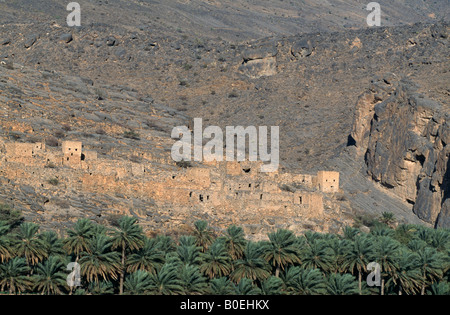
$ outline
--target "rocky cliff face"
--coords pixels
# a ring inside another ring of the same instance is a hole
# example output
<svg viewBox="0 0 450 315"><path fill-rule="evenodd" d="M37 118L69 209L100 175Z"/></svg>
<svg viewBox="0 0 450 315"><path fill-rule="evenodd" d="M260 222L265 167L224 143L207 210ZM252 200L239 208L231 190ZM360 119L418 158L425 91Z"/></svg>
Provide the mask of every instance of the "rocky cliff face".
<svg viewBox="0 0 450 315"><path fill-rule="evenodd" d="M388 189L401 198L413 205L413 212L420 218L439 227L450 227L449 174L450 134L448 109L445 104L441 104L425 97L417 91L418 87L406 80L400 80L393 74L387 74L383 78L373 80L370 89L359 97L355 114L353 129L348 143L356 145L359 158L364 158L367 166L367 172L372 179Z"/></svg>

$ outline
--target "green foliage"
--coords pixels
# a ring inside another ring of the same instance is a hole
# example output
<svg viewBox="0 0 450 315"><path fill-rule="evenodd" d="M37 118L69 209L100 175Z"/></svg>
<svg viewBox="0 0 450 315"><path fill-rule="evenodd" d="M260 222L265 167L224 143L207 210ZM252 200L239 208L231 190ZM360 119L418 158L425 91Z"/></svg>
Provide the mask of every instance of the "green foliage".
<svg viewBox="0 0 450 315"><path fill-rule="evenodd" d="M239 227L233 225L228 228L226 232L225 239L225 243L227 250L229 254L233 260L242 258L246 247L247 242L245 239L245 235L243 229Z"/></svg>
<svg viewBox="0 0 450 315"><path fill-rule="evenodd" d="M19 228L18 232L14 236L14 253L20 257L24 257L27 264L30 265L36 265L45 258L47 258L47 254L45 250L45 245L44 241L40 238L38 233L39 229L39 226L33 223L28 222L24 222Z"/></svg>
<svg viewBox="0 0 450 315"><path fill-rule="evenodd" d="M255 243L249 242L246 247L244 253L243 258L236 260L233 264L234 270L231 274L230 277L233 281L237 283L246 278L252 280L260 280L258 281L264 280L270 276L270 268L266 261L264 260L263 255L265 250L265 246L259 243Z"/></svg>
<svg viewBox="0 0 450 315"><path fill-rule="evenodd" d="M133 252L128 258L127 263L127 272L135 272L139 270L143 270L148 272L154 274L161 268L165 261L165 254L161 246L157 239L150 239L146 238L144 241L143 247L137 251Z"/></svg>
<svg viewBox="0 0 450 315"><path fill-rule="evenodd" d="M242 227L231 226L218 237L205 221L196 221L190 235L183 235L177 240L169 236L161 235L151 238L147 238L135 217L120 217L111 228L83 219L78 220L61 236L53 231L41 231L38 225L28 222L22 222L20 214L0 206L0 245L0 291L12 294L73 294L77 295L140 294L170 295L174 294L197 295L202 294L225 295L275 295L282 294L303 295L406 294L449 295L450 243L450 230L403 224L394 229L388 224L378 222L372 226L370 233L365 233L353 227L344 228L341 235L311 232L296 237L291 231L281 229L267 235L267 240L255 242L247 240ZM81 265L81 286L75 290L69 288L66 281L68 275L67 264L75 261ZM366 268L370 262L377 262L381 268L381 287L370 288L365 284L370 271Z"/></svg>
<svg viewBox="0 0 450 315"><path fill-rule="evenodd" d="M205 252L208 247L213 241L213 234L212 230L208 227L208 223L205 221L198 221L194 223L194 228L192 232L192 233L196 240L196 245L200 247L203 253L204 252Z"/></svg>
<svg viewBox="0 0 450 315"><path fill-rule="evenodd" d="M176 262L166 262L156 275L150 275L150 282L149 293L159 295L173 295L182 294L184 290L182 281L180 278L180 265Z"/></svg>
<svg viewBox="0 0 450 315"><path fill-rule="evenodd" d="M152 280L150 275L147 271L141 270L137 270L126 277L124 284L125 293L129 295L142 295L148 293L152 288Z"/></svg>
<svg viewBox="0 0 450 315"><path fill-rule="evenodd" d="M350 247L347 249L343 263L343 268L349 271L353 274L358 273L359 290L361 295L362 278L362 273L367 271L366 267L373 259L375 254L374 239L373 237L365 235L359 235L355 237L355 238Z"/></svg>
<svg viewBox="0 0 450 315"><path fill-rule="evenodd" d="M53 231L45 231L38 236L42 240L45 252L45 256L48 257L53 256L62 257L66 254L63 248L63 244L62 240L58 237L57 233Z"/></svg>
<svg viewBox="0 0 450 315"><path fill-rule="evenodd" d="M206 293L208 286L206 277L204 277L198 266L191 265L187 264L188 265L183 266L180 275L181 285L183 288L183 293L189 295L197 295Z"/></svg>
<svg viewBox="0 0 450 315"><path fill-rule="evenodd" d="M350 240L354 241L356 237L360 232L360 230L359 229L347 226L346 225L343 229L344 238L348 240Z"/></svg>
<svg viewBox="0 0 450 315"><path fill-rule="evenodd" d="M97 283L96 281L89 283L88 288L89 293L93 295L110 295L114 294L114 287L112 282L108 281L101 281Z"/></svg>
<svg viewBox="0 0 450 315"><path fill-rule="evenodd" d="M283 283L282 279L279 278L274 276L270 276L270 277L261 283L261 294L264 295L281 295L283 292Z"/></svg>
<svg viewBox="0 0 450 315"><path fill-rule="evenodd" d="M331 274L328 279L327 284L327 290L328 294L335 295L353 295L358 294L358 284L353 276L349 274Z"/></svg>
<svg viewBox="0 0 450 315"><path fill-rule="evenodd" d="M264 257L271 266L276 267L276 276L278 276L279 270L283 270L289 264L301 263L300 256L300 248L298 240L292 232L287 230L279 230L276 232L268 234L269 240L265 246L265 252Z"/></svg>
<svg viewBox="0 0 450 315"><path fill-rule="evenodd" d="M11 231L12 230L18 226L24 221L24 217L22 216L20 211L12 209L9 205L4 204L0 204L0 220L1 222L5 222L5 224L9 226L9 230Z"/></svg>
<svg viewBox="0 0 450 315"><path fill-rule="evenodd" d="M215 278L210 281L210 286L208 292L208 294L213 295L230 295L235 294L235 287L233 283L226 277L222 277L218 278Z"/></svg>
<svg viewBox="0 0 450 315"><path fill-rule="evenodd" d="M229 275L232 269L231 258L228 253L226 249L224 241L220 239L218 239L210 246L206 253L202 255L203 257L203 262L200 268L202 272L211 279L216 277L220 277Z"/></svg>
<svg viewBox="0 0 450 315"><path fill-rule="evenodd" d="M13 253L13 249L11 241L8 236L7 233L8 233L10 229L10 225L5 221L0 221L0 263L2 263L6 261L12 257Z"/></svg>
<svg viewBox="0 0 450 315"><path fill-rule="evenodd" d="M251 280L246 278L243 278L235 288L235 294L238 295L260 295L261 291L258 287L254 286Z"/></svg>
<svg viewBox="0 0 450 315"><path fill-rule="evenodd" d="M393 224L396 221L395 216L393 213L389 212L383 212L379 220L381 222L387 225Z"/></svg>
<svg viewBox="0 0 450 315"><path fill-rule="evenodd" d="M87 282L99 282L101 277L104 280L112 279L116 280L118 271L120 270L120 253L111 250L113 240L109 237L102 234L97 234L90 241L88 251L82 253L79 262L81 266L81 275L86 277Z"/></svg>
<svg viewBox="0 0 450 315"><path fill-rule="evenodd" d="M112 245L113 249L124 249L137 250L141 248L144 244L144 237L142 229L137 223L137 218L124 216L119 221L119 228L113 232L112 239Z"/></svg>
<svg viewBox="0 0 450 315"><path fill-rule="evenodd" d="M326 272L332 269L333 263L333 250L329 246L328 242L324 240L320 239L315 239L308 244L308 245L304 250L302 256L302 266L305 268L316 269L318 268Z"/></svg>
<svg viewBox="0 0 450 315"><path fill-rule="evenodd" d="M30 279L27 275L30 269L27 265L26 260L20 257L15 257L4 264L0 264L0 291L8 290L10 294L21 293L28 290L32 287L32 283Z"/></svg>
<svg viewBox="0 0 450 315"><path fill-rule="evenodd" d="M326 293L326 284L325 280L321 271L317 269L308 269L302 270L300 267L296 266L295 267L291 267L282 275L281 279L283 280L286 292L289 294L302 295L320 295Z"/></svg>
<svg viewBox="0 0 450 315"><path fill-rule="evenodd" d="M196 246L194 242L194 245L182 245L178 246L177 251L177 253L179 257L184 264L199 265L202 261L200 256L201 252L201 247Z"/></svg>
<svg viewBox="0 0 450 315"><path fill-rule="evenodd" d="M62 294L63 290L67 285L66 280L67 275L63 272L64 270L64 265L59 257L49 256L47 260L42 263L38 264L36 268L36 274L34 277L35 286L34 284L34 290L42 294L50 295L51 294Z"/></svg>
<svg viewBox="0 0 450 315"><path fill-rule="evenodd" d="M77 259L82 252L89 252L90 248L90 241L94 235L94 225L90 220L86 219L79 219L76 223L73 229L67 231L67 238L65 238L63 242L64 244L64 248L69 254L73 254L77 256Z"/></svg>

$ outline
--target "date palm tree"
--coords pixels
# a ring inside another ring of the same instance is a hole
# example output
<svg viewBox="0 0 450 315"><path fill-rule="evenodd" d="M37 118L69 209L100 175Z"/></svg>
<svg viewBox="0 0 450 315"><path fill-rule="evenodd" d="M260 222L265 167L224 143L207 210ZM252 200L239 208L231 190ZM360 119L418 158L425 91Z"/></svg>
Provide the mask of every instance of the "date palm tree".
<svg viewBox="0 0 450 315"><path fill-rule="evenodd" d="M190 235L183 235L178 239L179 246L196 246L197 240L194 236Z"/></svg>
<svg viewBox="0 0 450 315"><path fill-rule="evenodd" d="M417 253L422 250L426 247L427 247L427 243L425 241L418 239L413 239L407 244L407 248L412 251L412 252Z"/></svg>
<svg viewBox="0 0 450 315"><path fill-rule="evenodd" d="M199 295L205 293L208 287L207 280L203 275L200 270L198 266L187 264L182 267L180 279L181 281L181 285L183 288L183 294L190 295Z"/></svg>
<svg viewBox="0 0 450 315"><path fill-rule="evenodd" d="M10 229L10 225L8 224L4 221L0 221L0 263L2 263L6 261L12 257L12 252L13 250L11 242L7 234L8 233Z"/></svg>
<svg viewBox="0 0 450 315"><path fill-rule="evenodd" d="M243 229L234 225L228 228L225 237L225 244L228 252L232 259L234 260L242 258L247 244L247 240L245 239L245 235Z"/></svg>
<svg viewBox="0 0 450 315"><path fill-rule="evenodd" d="M124 284L124 290L125 294L130 295L139 295L146 294L151 291L152 287L152 282L150 273L144 270L138 270L133 272L126 276Z"/></svg>
<svg viewBox="0 0 450 315"><path fill-rule="evenodd" d="M407 245L413 238L414 234L417 230L416 230L415 226L408 224L400 224L395 230L395 234L394 238L398 241L403 245Z"/></svg>
<svg viewBox="0 0 450 315"><path fill-rule="evenodd" d="M438 283L433 283L430 287L428 291L427 289L427 294L430 295L450 295L450 286L448 283L444 282L440 282Z"/></svg>
<svg viewBox="0 0 450 315"><path fill-rule="evenodd" d="M396 241L390 237L386 236L379 236L376 243L375 247L374 256L375 261L380 265L381 271L381 287L380 291L381 295L384 295L385 280L386 276L391 275L395 272L398 267L398 263L397 259L399 254L400 242Z"/></svg>
<svg viewBox="0 0 450 315"><path fill-rule="evenodd" d="M128 257L127 262L127 272L133 273L139 270L143 270L148 272L154 275L161 267L165 263L164 252L161 248L160 244L157 239L154 238L150 239L145 237L143 247L139 250Z"/></svg>
<svg viewBox="0 0 450 315"><path fill-rule="evenodd" d="M325 272L329 271L333 266L333 250L329 246L328 242L324 240L320 239L315 239L308 244L305 248L302 253L302 267L306 269L316 269L318 268Z"/></svg>
<svg viewBox="0 0 450 315"><path fill-rule="evenodd" d="M261 282L261 294L264 295L279 295L283 294L283 282L281 278L273 276L271 276L265 280Z"/></svg>
<svg viewBox="0 0 450 315"><path fill-rule="evenodd" d="M200 268L203 273L211 279L217 277L222 277L230 274L232 268L231 259L226 249L224 241L221 239L217 239L208 249L203 255L203 261Z"/></svg>
<svg viewBox="0 0 450 315"><path fill-rule="evenodd" d="M332 258L332 265L329 271L336 273L341 273L346 271L345 264L344 266L345 257L352 245L352 241L347 239L341 239L335 238L327 241L328 246L332 249L333 253Z"/></svg>
<svg viewBox="0 0 450 315"><path fill-rule="evenodd" d="M195 236L181 236L179 240L179 244L176 251L180 259L184 264L199 265L201 262L201 256L200 256L202 248L196 245L197 244Z"/></svg>
<svg viewBox="0 0 450 315"><path fill-rule="evenodd" d="M414 234L415 238L419 239L427 243L428 244L430 244L432 240L433 230L426 227L420 226L417 229L416 233Z"/></svg>
<svg viewBox="0 0 450 315"><path fill-rule="evenodd" d="M195 245L185 246L187 245L181 245L177 247L177 253L179 257L184 264L198 265L201 264L201 248Z"/></svg>
<svg viewBox="0 0 450 315"><path fill-rule="evenodd" d="M372 228L371 229L370 234L377 237L387 237L394 238L395 236L395 231L383 224L379 223Z"/></svg>
<svg viewBox="0 0 450 315"><path fill-rule="evenodd" d="M395 216L393 213L389 212L383 212L379 220L383 223L390 226L391 225L396 221Z"/></svg>
<svg viewBox="0 0 450 315"><path fill-rule="evenodd" d="M387 282L387 286L392 283L398 287L398 294L402 295L404 291L407 294L415 294L419 289L421 287L422 279L420 271L418 268L418 255L409 251L405 249L402 249L398 257L398 267L394 271L391 277Z"/></svg>
<svg viewBox="0 0 450 315"><path fill-rule="evenodd" d="M15 249L15 254L20 257L24 257L26 261L29 266L34 266L47 257L46 254L44 243L39 237L38 230L39 232L39 226L36 224L28 222L25 222L20 225L18 232L15 235L16 240Z"/></svg>
<svg viewBox="0 0 450 315"><path fill-rule="evenodd" d="M261 294L261 290L257 287L253 285L252 280L246 278L242 278L240 282L235 287L235 294L238 295L259 295Z"/></svg>
<svg viewBox="0 0 450 315"><path fill-rule="evenodd" d="M78 220L75 224L73 229L67 231L67 237L63 241L63 247L69 255L75 255L75 263L78 263L81 253L89 253L90 249L90 243L95 234L95 230L94 225L89 219L83 218ZM73 289L71 286L69 295L72 295Z"/></svg>
<svg viewBox="0 0 450 315"><path fill-rule="evenodd" d="M123 294L123 287L126 270L126 256L127 250L132 251L136 251L143 247L144 243L144 236L143 232L142 227L137 224L137 218L125 216L120 219L118 223L119 225L118 229L113 232L112 239L112 249L121 249L121 264L119 284L119 294Z"/></svg>
<svg viewBox="0 0 450 315"><path fill-rule="evenodd" d="M172 252L176 251L177 246L173 239L169 236L163 235L157 235L155 238L155 239L158 243L159 248L162 250L163 250L165 255Z"/></svg>
<svg viewBox="0 0 450 315"><path fill-rule="evenodd" d="M284 283L285 289L288 294L303 295L321 295L326 293L326 283L322 273L319 269L302 269L298 266L288 268L284 274L282 275L282 279Z"/></svg>
<svg viewBox="0 0 450 315"><path fill-rule="evenodd" d="M422 280L421 295L424 295L426 287L433 283L437 280L442 278L443 276L444 259L441 253L440 253L434 248L427 247L422 250L418 252L418 267L422 276Z"/></svg>
<svg viewBox="0 0 450 315"><path fill-rule="evenodd" d="M437 229L432 232L430 245L438 250L438 251L443 252L450 244L450 232L447 230L441 229Z"/></svg>
<svg viewBox="0 0 450 315"><path fill-rule="evenodd" d="M362 274L367 271L367 265L373 260L374 252L374 239L365 235L357 235L348 250L345 254L345 258L343 262L343 268L350 271L354 275L357 271L358 275L358 282L359 294L362 295Z"/></svg>
<svg viewBox="0 0 450 315"><path fill-rule="evenodd" d="M356 283L354 276L347 274L331 274L328 278L327 285L327 290L328 294L333 295L355 295L359 293L357 281Z"/></svg>
<svg viewBox="0 0 450 315"><path fill-rule="evenodd" d="M230 295L235 294L235 285L226 277L221 277L219 278L215 278L209 281L209 288L207 292L208 294L213 295Z"/></svg>
<svg viewBox="0 0 450 315"><path fill-rule="evenodd" d="M64 243L63 247L69 255L75 255L75 262L78 262L80 254L84 252L88 253L90 249L90 244L91 240L96 234L94 232L94 226L92 222L88 219L83 218L78 220L75 224L73 229L67 231L67 238L64 239L63 243Z"/></svg>
<svg viewBox="0 0 450 315"><path fill-rule="evenodd" d="M99 283L100 278L106 280L111 278L115 280L117 279L117 274L121 267L120 262L120 254L111 250L112 244L112 239L105 235L100 234L93 237L91 241L87 252L83 252L79 260L81 267L81 275L86 277L87 281Z"/></svg>
<svg viewBox="0 0 450 315"><path fill-rule="evenodd" d="M356 236L360 234L360 230L356 228L348 226L345 226L343 229L343 238L351 241L355 240Z"/></svg>
<svg viewBox="0 0 450 315"><path fill-rule="evenodd" d="M272 266L276 268L275 275L277 277L279 277L280 270L284 270L286 266L301 263L300 256L300 251L301 249L299 240L295 236L292 231L281 229L277 231L268 235L270 241L266 243L264 257L267 262Z"/></svg>
<svg viewBox="0 0 450 315"><path fill-rule="evenodd" d="M243 258L237 260L233 262L234 269L230 276L231 280L238 284L244 277L253 281L257 280L262 281L270 276L270 268L266 262L263 257L264 251L264 247L259 243L249 242L246 247Z"/></svg>
<svg viewBox="0 0 450 315"><path fill-rule="evenodd" d="M111 281L100 281L99 283L95 282L90 283L88 286L88 292L93 295L110 295L114 294L114 287Z"/></svg>
<svg viewBox="0 0 450 315"><path fill-rule="evenodd" d="M63 248L63 244L62 240L58 237L57 233L53 231L45 231L39 235L39 237L43 242L45 250L46 256L48 257L52 256L56 256L61 257L65 255L65 252Z"/></svg>
<svg viewBox="0 0 450 315"><path fill-rule="evenodd" d="M164 264L157 274L150 274L150 284L149 293L157 295L177 295L183 293L183 289L182 282L180 278L181 267L181 263L168 262Z"/></svg>
<svg viewBox="0 0 450 315"><path fill-rule="evenodd" d="M44 295L59 294L63 294L63 288L67 287L66 279L67 275L63 272L64 268L64 264L62 263L60 258L55 256L49 256L44 262L40 263L36 266L36 272L34 278L34 282L35 284L34 289Z"/></svg>
<svg viewBox="0 0 450 315"><path fill-rule="evenodd" d="M30 269L26 261L23 257L15 257L0 265L0 291L8 290L10 295L11 294L21 293L29 289L32 285L31 279L27 275Z"/></svg>
<svg viewBox="0 0 450 315"><path fill-rule="evenodd" d="M194 224L194 228L192 232L192 233L196 240L196 245L200 247L202 252L205 252L210 244L212 244L213 240L213 232L208 226L207 222L205 221L199 220L201 221L196 221Z"/></svg>

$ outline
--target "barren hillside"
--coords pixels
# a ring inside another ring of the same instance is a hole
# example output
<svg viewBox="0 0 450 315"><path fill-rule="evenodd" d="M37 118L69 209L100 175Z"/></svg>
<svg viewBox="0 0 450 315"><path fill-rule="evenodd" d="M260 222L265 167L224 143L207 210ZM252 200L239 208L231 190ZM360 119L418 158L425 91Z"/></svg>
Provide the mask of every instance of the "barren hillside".
<svg viewBox="0 0 450 315"><path fill-rule="evenodd" d="M417 94L438 105L443 120L438 124L448 125L449 76L448 1L392 1L380 2L383 9L383 27L369 28L365 25L366 4L361 1L133 1L79 1L82 8L82 27L70 28L65 25L66 8L57 1L19 1L0 3L0 75L1 129L3 141L30 142L44 141L56 148L65 140L82 140L84 146L108 159L129 160L139 163L143 153L159 167L178 170L167 162L171 144L170 133L173 127L186 124L194 117L202 117L205 124L223 126L280 126L281 171L313 174L322 169L341 171L343 195L329 199L331 217L327 222L349 220L334 214L362 212L379 213L392 210L400 220L417 223L416 214L428 223L435 224L448 195L448 143L444 138L441 147L426 151L441 158L425 157L431 164L413 172L415 176L404 180L401 175L389 176L406 152L412 149L404 136L389 138L394 127L386 128L401 111L393 109L380 124L382 136L366 126L375 117L368 115L363 122L355 119L361 109L361 97L374 94L374 99L366 108L384 101L409 104L410 95L393 100L379 92L373 92L373 82L407 80ZM77 194L76 186L59 190L49 187L56 203L52 210L76 208L79 215L97 213L102 209L155 209L151 199L129 199L96 192L86 195ZM39 213L52 199L34 190L14 184L11 177L3 176L2 196L8 203L20 205L34 219L52 221ZM372 142L357 153L349 136L359 123L362 137L373 137ZM387 143L398 146L405 150L388 150L380 155L365 154ZM406 120L401 126L413 130L415 121ZM417 194L430 195L422 198L420 210L416 204ZM407 185L400 197L392 188ZM439 187L438 193L427 184L433 180ZM428 136L427 146L435 146L435 139ZM170 222L170 215L165 213L163 223ZM441 169L433 176L437 160ZM421 164L419 157L411 163ZM427 132L435 137L436 131Z"/></svg>

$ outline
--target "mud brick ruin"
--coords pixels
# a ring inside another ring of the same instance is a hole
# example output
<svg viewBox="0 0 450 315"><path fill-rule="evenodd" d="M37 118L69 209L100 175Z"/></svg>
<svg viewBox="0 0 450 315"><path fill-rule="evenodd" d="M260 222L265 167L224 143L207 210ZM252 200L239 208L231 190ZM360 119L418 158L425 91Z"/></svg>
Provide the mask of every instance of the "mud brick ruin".
<svg viewBox="0 0 450 315"><path fill-rule="evenodd" d="M261 162L214 162L204 163L194 167L182 168L176 166L165 168L151 160L145 159L137 162L115 158L113 153L107 158L99 158L95 151L84 150L81 141L63 141L60 148L47 147L42 143L26 143L6 142L1 144L5 151L0 166L0 172L3 176L23 185L32 186L36 191L58 189L48 179L58 178L58 185L68 191L93 192L104 194L122 194L130 198L138 198L152 200L158 207L168 209L172 217L187 216L194 211L200 210L213 213L219 216L231 216L235 218L248 216L256 218L269 217L287 217L322 218L324 210L323 195L339 192L339 172L321 171L314 175L283 173L260 173ZM174 163L168 158L166 166ZM117 215L125 212L116 210ZM113 208L104 211L114 212ZM145 156L144 152L137 155Z"/></svg>

